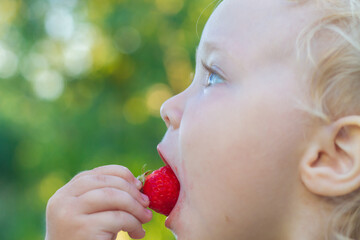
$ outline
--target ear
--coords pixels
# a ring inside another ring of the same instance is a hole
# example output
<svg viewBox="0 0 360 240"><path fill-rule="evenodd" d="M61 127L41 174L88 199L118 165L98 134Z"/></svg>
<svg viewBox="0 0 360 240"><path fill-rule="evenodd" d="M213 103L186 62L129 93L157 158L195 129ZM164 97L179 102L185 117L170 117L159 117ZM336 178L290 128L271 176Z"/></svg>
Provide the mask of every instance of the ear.
<svg viewBox="0 0 360 240"><path fill-rule="evenodd" d="M332 196L340 196L345 195L354 191L360 187L360 116L346 116L326 126L320 127L318 131L311 140L300 163L300 175L303 182L309 191L319 195L331 197Z"/></svg>

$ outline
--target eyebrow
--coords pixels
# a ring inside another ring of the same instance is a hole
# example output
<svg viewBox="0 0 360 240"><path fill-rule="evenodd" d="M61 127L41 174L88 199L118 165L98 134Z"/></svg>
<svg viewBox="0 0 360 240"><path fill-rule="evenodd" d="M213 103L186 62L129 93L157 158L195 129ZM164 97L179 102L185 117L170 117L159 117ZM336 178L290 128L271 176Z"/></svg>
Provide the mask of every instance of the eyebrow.
<svg viewBox="0 0 360 240"><path fill-rule="evenodd" d="M220 52L227 60L227 62L231 60L231 62L233 66L232 69L235 65L239 68L243 70L243 66L240 59L233 53L235 52L230 51L225 47L220 47L220 45L213 41L204 41L202 45L202 51L206 53L206 57L210 55L211 55L212 52ZM196 48L196 53L195 58L196 62L200 61L199 56L200 58L200 43Z"/></svg>
<svg viewBox="0 0 360 240"><path fill-rule="evenodd" d="M229 52L225 49L220 48L218 45L212 42L204 42L203 45L204 50L205 48L205 52L210 52L208 51L215 50L225 52L226 55L230 56ZM196 60L199 56L199 49L200 43L196 48L196 56L195 54Z"/></svg>
<svg viewBox="0 0 360 240"><path fill-rule="evenodd" d="M222 53L220 54L227 57L226 58L232 59L236 61L233 62L238 62L238 61L234 55L228 49L220 47L220 45L213 41L204 41L202 45L202 51L207 54L205 55L206 57L210 55L210 53L214 52L218 52ZM197 61L199 57L200 52L199 45L200 47L200 43L196 48L196 52L195 59Z"/></svg>

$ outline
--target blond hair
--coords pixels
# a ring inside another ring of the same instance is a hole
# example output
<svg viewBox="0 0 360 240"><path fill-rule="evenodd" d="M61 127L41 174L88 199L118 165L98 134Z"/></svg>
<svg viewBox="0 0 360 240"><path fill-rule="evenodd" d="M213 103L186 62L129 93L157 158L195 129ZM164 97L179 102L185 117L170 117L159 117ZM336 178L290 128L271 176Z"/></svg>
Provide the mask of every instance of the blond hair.
<svg viewBox="0 0 360 240"><path fill-rule="evenodd" d="M298 42L298 51L307 53L308 60L313 63L314 73L310 83L310 93L311 105L307 109L310 113L319 118L323 121L329 123L344 116L353 115L360 115L360 0L317 0L317 2L324 11L324 16L306 29L299 35ZM336 206L331 217L327 237L330 240L360 240L360 189L346 196L333 198L327 200L332 201ZM323 50L318 54L313 54L319 46ZM325 49L322 44L326 45Z"/></svg>

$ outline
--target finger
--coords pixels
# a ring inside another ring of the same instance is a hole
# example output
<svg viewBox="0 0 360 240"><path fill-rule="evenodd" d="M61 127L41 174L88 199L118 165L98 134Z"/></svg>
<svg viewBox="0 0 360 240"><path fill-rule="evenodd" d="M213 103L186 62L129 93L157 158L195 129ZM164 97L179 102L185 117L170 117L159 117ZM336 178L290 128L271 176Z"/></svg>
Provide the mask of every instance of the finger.
<svg viewBox="0 0 360 240"><path fill-rule="evenodd" d="M101 212L93 214L88 215L89 217L89 221L95 222L97 226L101 226L104 232L109 232L115 234L121 231L125 231L129 233L130 237L137 239L143 238L145 235L145 231L143 230L141 222L137 218L130 214L126 212L122 211L104 211L106 212Z"/></svg>
<svg viewBox="0 0 360 240"><path fill-rule="evenodd" d="M107 188L105 187L115 188L127 192L135 199L141 204L145 207L149 207L149 198L145 195L141 193L133 183L130 183L124 179L116 176L108 175L94 174L96 175L85 175L75 180L69 184L69 193L72 195L77 197L89 191L101 188Z"/></svg>
<svg viewBox="0 0 360 240"><path fill-rule="evenodd" d="M133 239L141 239L145 237L145 230L142 229L141 231L137 230L136 231L128 232L129 236Z"/></svg>
<svg viewBox="0 0 360 240"><path fill-rule="evenodd" d="M151 211L142 206L139 202L134 199L129 193L115 188L107 188L96 189L85 193L79 197L81 204L82 208L82 212L88 214L105 211L125 211L135 216L139 221L143 223L147 222L151 219L152 215Z"/></svg>
<svg viewBox="0 0 360 240"><path fill-rule="evenodd" d="M75 176L72 180L73 181L85 175L96 175L94 174L109 175L116 176L122 178L123 178L129 182L129 183L133 183L138 187L142 185L142 183L137 179L135 177L128 168L118 165L105 165L107 166L102 166L94 169L82 172Z"/></svg>

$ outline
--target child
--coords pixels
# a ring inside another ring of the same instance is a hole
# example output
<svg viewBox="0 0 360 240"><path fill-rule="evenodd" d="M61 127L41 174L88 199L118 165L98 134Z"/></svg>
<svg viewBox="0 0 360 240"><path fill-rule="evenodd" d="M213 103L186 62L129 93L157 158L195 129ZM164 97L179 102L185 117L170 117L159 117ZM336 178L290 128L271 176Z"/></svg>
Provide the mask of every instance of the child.
<svg viewBox="0 0 360 240"><path fill-rule="evenodd" d="M179 240L216 240L220 239L277 240L360 239L360 101L360 0L343 1L229 0L224 0L218 6L206 24L197 52L196 71L192 84L183 92L165 102L161 109L161 115L167 126L168 130L158 149L164 160L174 171L179 180L181 187L178 202L166 221L166 226L172 230ZM126 168L119 166L106 166L78 174L49 200L47 211L47 240L66 239L88 239L112 240L120 230L127 231L132 238L143 238L145 233L140 225L152 220L151 212L146 209L149 203L147 197L140 193L141 185Z"/></svg>

